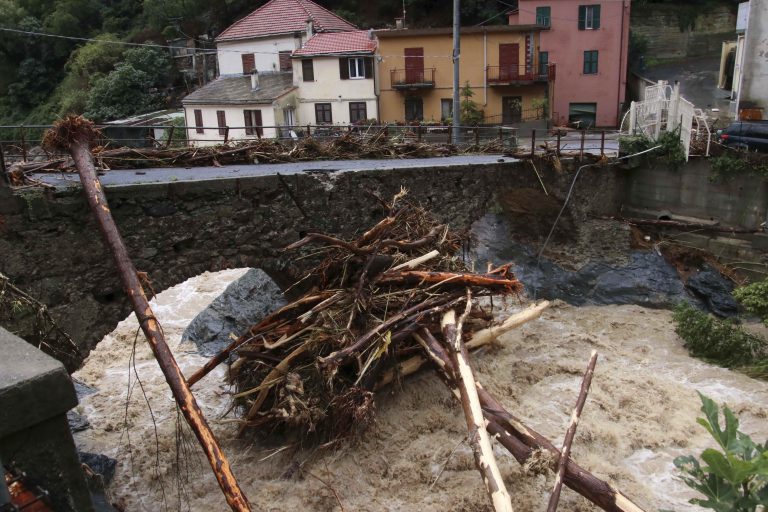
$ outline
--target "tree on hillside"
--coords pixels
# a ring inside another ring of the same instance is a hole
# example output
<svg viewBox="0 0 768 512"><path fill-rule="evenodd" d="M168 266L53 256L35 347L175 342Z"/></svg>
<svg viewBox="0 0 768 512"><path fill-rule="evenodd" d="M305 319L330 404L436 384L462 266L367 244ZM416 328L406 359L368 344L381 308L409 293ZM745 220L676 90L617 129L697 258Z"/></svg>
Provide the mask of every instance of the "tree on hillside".
<svg viewBox="0 0 768 512"><path fill-rule="evenodd" d="M136 48L125 51L122 61L116 65L113 71L96 81L91 90L86 104L86 116L100 122L135 115L166 107L165 97L160 91L166 84L171 72L171 61L165 52L151 48Z"/></svg>

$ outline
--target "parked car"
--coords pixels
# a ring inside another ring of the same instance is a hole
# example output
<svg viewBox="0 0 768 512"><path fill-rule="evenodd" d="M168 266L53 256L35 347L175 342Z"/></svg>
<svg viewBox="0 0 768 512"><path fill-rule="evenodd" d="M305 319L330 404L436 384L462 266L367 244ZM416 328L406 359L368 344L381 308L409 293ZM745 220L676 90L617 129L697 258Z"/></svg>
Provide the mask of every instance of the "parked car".
<svg viewBox="0 0 768 512"><path fill-rule="evenodd" d="M718 131L719 140L722 144L741 149L764 151L768 152L768 121L736 121L724 129Z"/></svg>

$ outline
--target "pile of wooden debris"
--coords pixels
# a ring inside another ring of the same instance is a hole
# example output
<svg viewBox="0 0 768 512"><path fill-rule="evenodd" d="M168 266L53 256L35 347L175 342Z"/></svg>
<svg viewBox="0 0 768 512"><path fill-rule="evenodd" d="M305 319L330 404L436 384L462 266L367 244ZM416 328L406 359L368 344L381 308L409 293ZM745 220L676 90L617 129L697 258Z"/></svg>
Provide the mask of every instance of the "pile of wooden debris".
<svg viewBox="0 0 768 512"><path fill-rule="evenodd" d="M510 510L514 499L508 495L494 460L491 440L499 441L522 464L533 456L547 459L555 471L561 454L552 443L513 416L473 378L468 352L490 343L501 334L541 315L549 303L534 304L501 322L494 321L492 297L517 297L524 290L507 265L487 268L485 273L473 273L458 254L467 239L439 222L425 209L408 201L403 190L390 203L381 202L388 215L355 240L347 241L313 232L286 249L308 251L296 257L314 257L320 262L293 288L305 290L295 300L252 327L188 379L191 386L222 361L231 360L229 377L236 389L234 405L241 411L239 434L254 433L263 437L277 433L298 439L302 443L335 443L346 437L364 432L374 421L376 391L397 381L408 386L407 377L429 362L463 407L476 462L495 510ZM571 441L567 442L559 480L606 510L624 511L641 510L619 492L567 459ZM582 407L589 384L586 378L580 401ZM594 368L594 356L588 374Z"/></svg>

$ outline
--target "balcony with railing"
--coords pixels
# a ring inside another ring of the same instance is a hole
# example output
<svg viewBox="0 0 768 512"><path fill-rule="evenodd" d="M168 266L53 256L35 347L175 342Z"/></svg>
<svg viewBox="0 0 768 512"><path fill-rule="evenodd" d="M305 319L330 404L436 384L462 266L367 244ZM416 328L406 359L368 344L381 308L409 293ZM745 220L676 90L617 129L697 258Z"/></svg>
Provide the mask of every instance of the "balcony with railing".
<svg viewBox="0 0 768 512"><path fill-rule="evenodd" d="M424 69L394 69L390 70L391 82L392 89L403 90L409 90L434 88L435 84L435 68L426 68Z"/></svg>
<svg viewBox="0 0 768 512"><path fill-rule="evenodd" d="M520 85L553 81L555 78L555 63L542 66L507 66L503 67L497 66L487 66L486 71L487 81L489 85Z"/></svg>

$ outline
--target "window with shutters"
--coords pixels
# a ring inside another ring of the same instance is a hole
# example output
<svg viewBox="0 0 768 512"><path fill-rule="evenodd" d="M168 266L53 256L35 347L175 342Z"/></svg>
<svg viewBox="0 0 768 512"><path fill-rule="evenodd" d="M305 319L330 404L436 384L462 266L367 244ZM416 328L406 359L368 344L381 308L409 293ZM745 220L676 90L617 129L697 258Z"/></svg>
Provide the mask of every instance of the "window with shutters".
<svg viewBox="0 0 768 512"><path fill-rule="evenodd" d="M304 82L309 82L314 81L314 77L313 60L311 59L304 59L300 62L302 62L302 74Z"/></svg>
<svg viewBox="0 0 768 512"><path fill-rule="evenodd" d="M600 17L601 5L580 5L579 8L578 26L579 30L595 30L600 28Z"/></svg>
<svg viewBox="0 0 768 512"><path fill-rule="evenodd" d="M536 24L546 27L550 27L551 21L551 7L547 6L543 6L539 7L536 7Z"/></svg>
<svg viewBox="0 0 768 512"><path fill-rule="evenodd" d="M319 124L328 124L332 123L331 103L315 103L316 123Z"/></svg>
<svg viewBox="0 0 768 512"><path fill-rule="evenodd" d="M196 129L196 133L204 133L203 124L202 111L199 109L195 109L194 112L195 123Z"/></svg>
<svg viewBox="0 0 768 512"><path fill-rule="evenodd" d="M242 62L243 74L250 74L255 68L255 54L242 54L241 56Z"/></svg>
<svg viewBox="0 0 768 512"><path fill-rule="evenodd" d="M279 61L280 71L292 71L292 64L290 56L292 51L279 51Z"/></svg>
<svg viewBox="0 0 768 512"><path fill-rule="evenodd" d="M590 51L584 51L583 74L598 74L598 50L592 50Z"/></svg>
<svg viewBox="0 0 768 512"><path fill-rule="evenodd" d="M246 135L257 135L260 139L263 135L263 129L262 114L260 110L244 110L245 131Z"/></svg>
<svg viewBox="0 0 768 512"><path fill-rule="evenodd" d="M219 135L226 135L226 116L225 111L221 110L217 110L216 114L217 114L218 131Z"/></svg>
<svg viewBox="0 0 768 512"><path fill-rule="evenodd" d="M548 76L548 51L539 51L539 69L538 74L541 76Z"/></svg>
<svg viewBox="0 0 768 512"><path fill-rule="evenodd" d="M363 57L357 57L348 59L349 73L349 79L360 79L365 78L365 66Z"/></svg>
<svg viewBox="0 0 768 512"><path fill-rule="evenodd" d="M367 120L367 106L366 102L349 102L350 116L350 122L354 123Z"/></svg>

